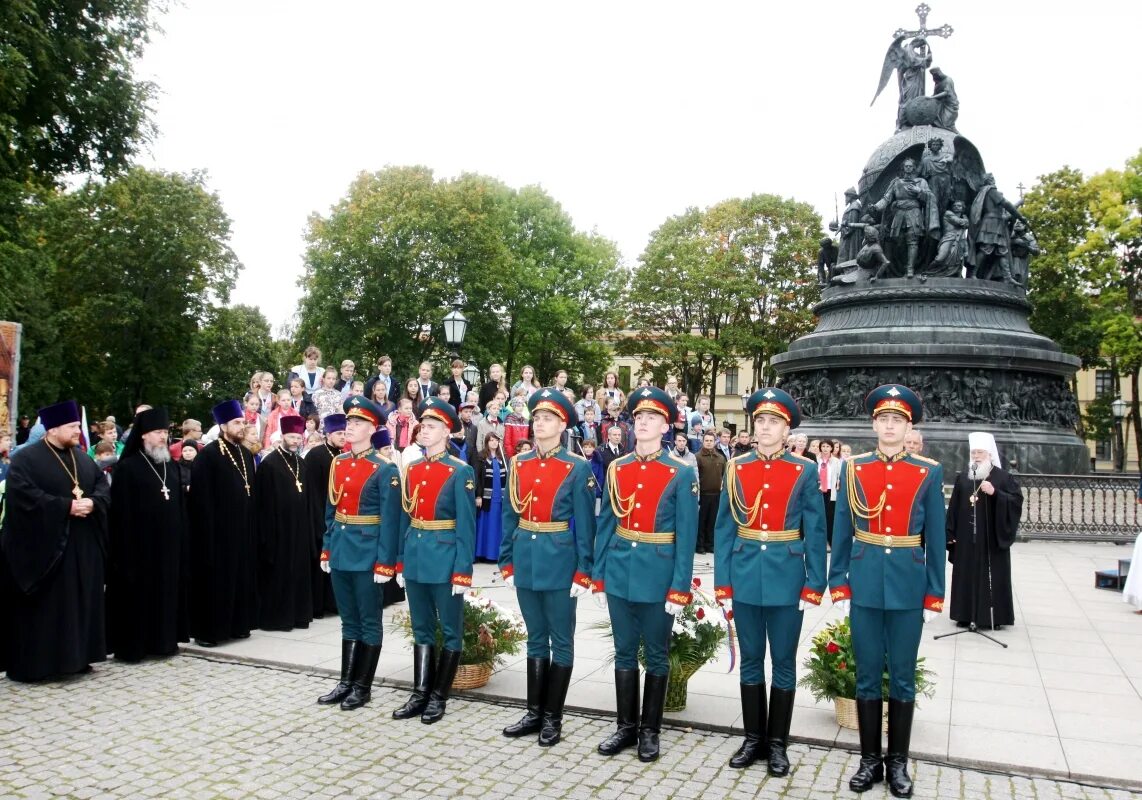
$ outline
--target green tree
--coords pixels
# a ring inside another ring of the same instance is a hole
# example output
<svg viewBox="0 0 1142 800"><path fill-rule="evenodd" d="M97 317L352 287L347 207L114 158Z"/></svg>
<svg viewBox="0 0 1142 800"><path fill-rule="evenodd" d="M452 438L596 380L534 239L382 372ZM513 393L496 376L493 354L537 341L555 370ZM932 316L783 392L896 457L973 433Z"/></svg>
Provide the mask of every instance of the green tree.
<svg viewBox="0 0 1142 800"><path fill-rule="evenodd" d="M664 370L679 375L682 390L691 397L708 392L727 360L745 357L752 360L755 385L767 379L768 358L784 349L791 340L812 328L811 305L820 295L812 276L821 225L820 217L806 204L760 193L744 199L730 199L703 211L693 208L666 220L653 234L633 275L627 300L629 325L635 335L617 344L618 352L643 358L643 371Z"/></svg>
<svg viewBox="0 0 1142 800"><path fill-rule="evenodd" d="M484 367L497 360L514 373L522 363L532 363L544 380L558 367L589 374L603 369L606 359L601 335L612 327L620 311L609 300L624 279L614 244L598 236L576 231L568 215L543 191L532 186L517 191L483 175L467 174L450 181L437 181L425 167L396 167L359 176L327 216L310 217L305 275L301 283L305 291L295 345L317 344L325 353L350 354L360 363L370 363L382 353L392 356L399 376L413 375L417 362L433 359L442 369L449 356L439 323L453 302L460 302L470 325L461 353Z"/></svg>
<svg viewBox="0 0 1142 800"><path fill-rule="evenodd" d="M139 402L177 407L185 401L196 359L194 343L200 320L213 302L226 302L241 266L229 245L230 223L217 196L207 191L202 174L179 175L136 168L107 183L91 180L74 192L58 195L46 204L41 234L43 251L56 266L46 288L53 307L64 358L60 379L81 401L97 409L128 415Z"/></svg>
<svg viewBox="0 0 1142 800"><path fill-rule="evenodd" d="M268 321L258 308L246 305L236 305L228 307L217 306L206 309L201 329L194 338L195 363L185 377L189 382L185 404L186 413L203 419L207 417L212 406L223 399L242 397L248 389L249 378L256 372L267 370L281 370L277 365L277 356ZM283 372L275 371L275 377L284 378Z"/></svg>

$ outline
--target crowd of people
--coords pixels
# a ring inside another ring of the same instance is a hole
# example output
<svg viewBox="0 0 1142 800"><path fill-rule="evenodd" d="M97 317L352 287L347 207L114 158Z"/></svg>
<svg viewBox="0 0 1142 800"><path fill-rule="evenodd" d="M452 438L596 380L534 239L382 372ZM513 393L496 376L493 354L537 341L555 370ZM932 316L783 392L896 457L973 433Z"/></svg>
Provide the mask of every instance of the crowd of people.
<svg viewBox="0 0 1142 800"><path fill-rule="evenodd" d="M643 761L657 758L671 619L689 603L694 554L714 553L716 596L729 618L736 612L742 651L742 699L747 740L731 762L735 767L766 759L772 774L783 774L794 683L793 658L804 605L823 601L827 552L834 552L827 583L833 603L852 606L854 641L862 630L860 662L887 664L892 677L888 766L894 793L911 785L904 771L914 689L901 652L915 660L920 615L943 611L943 550L955 558L953 618L965 625L996 629L1012 623L1008 553L1019 518L1019 488L1002 469L990 435L972 434L972 464L957 477L946 529L940 465L922 456L921 400L904 386L879 387L868 399L878 449L855 456L846 443L799 434L797 402L777 387L755 391L746 407L750 424L735 433L717 424L706 396L691 407L672 379L663 390L644 381L624 393L614 372L575 393L561 369L545 387L528 365L512 383L498 364L482 386L469 385L457 360L447 381L436 382L429 362L401 383L386 356L363 381L351 360L323 370L317 348L309 348L278 392L271 372L255 373L244 396L215 405L210 427L186 418L174 436L165 410L141 405L125 431L111 417L97 423L98 440L81 450L80 408L71 400L44 409L7 468L0 617L0 666L12 680L35 681L84 671L110 654L127 661L172 654L191 637L207 648L263 630L303 629L316 617L340 613L343 631L341 680L320 702L351 710L367 703L381 645L381 607L408 599L415 637L414 692L394 718L441 719L461 648L462 605L476 561L496 563L506 584L516 590L528 630L528 713L504 735L538 734L542 747L558 743L573 656L574 599L589 592L609 607L615 637L618 728L598 749L609 756L636 745ZM863 762L853 787L878 781L881 669L875 668L876 720L872 720L872 666L857 673ZM924 548L898 598L875 594L860 547L890 557L893 547ZM767 724L763 670L768 637L775 672ZM647 674L641 715L638 708L639 652ZM443 650L437 652L436 624L443 628Z"/></svg>

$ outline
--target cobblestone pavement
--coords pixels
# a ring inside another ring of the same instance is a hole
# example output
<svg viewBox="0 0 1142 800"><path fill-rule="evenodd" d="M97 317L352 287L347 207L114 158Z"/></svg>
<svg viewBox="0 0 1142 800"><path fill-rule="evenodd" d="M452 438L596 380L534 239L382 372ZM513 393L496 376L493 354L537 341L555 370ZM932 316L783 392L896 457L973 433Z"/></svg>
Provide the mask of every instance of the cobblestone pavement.
<svg viewBox="0 0 1142 800"><path fill-rule="evenodd" d="M564 741L553 749L540 749L531 738L510 741L499 734L501 727L519 717L519 708L453 698L444 721L432 726L391 720L389 713L405 699L406 692L378 687L371 705L354 713L316 706L314 698L329 688L330 680L292 672L183 656L134 666L112 662L96 666L95 673L63 683L28 686L0 680L0 798L103 797L222 798L398 797L573 798L812 798L855 797L846 786L858 758L853 752L795 745L789 748L793 769L786 779L767 778L762 766L739 772L725 765L738 743L735 736L675 729L663 731L663 757L655 764L641 764L631 751L613 759L597 755L594 747L611 729L613 721L574 715L565 720ZM913 765L917 798L1138 798L1131 792L1049 780L1010 777L921 762ZM864 798L889 797L882 784Z"/></svg>

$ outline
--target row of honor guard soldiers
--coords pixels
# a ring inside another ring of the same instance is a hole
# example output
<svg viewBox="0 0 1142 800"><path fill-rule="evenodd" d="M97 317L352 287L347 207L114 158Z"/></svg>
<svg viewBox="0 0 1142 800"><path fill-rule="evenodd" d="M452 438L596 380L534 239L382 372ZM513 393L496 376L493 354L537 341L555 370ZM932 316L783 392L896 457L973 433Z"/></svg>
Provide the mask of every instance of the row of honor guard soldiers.
<svg viewBox="0 0 1142 800"><path fill-rule="evenodd" d="M915 665L922 625L944 606L944 514L941 465L903 450L903 438L923 412L920 397L903 385L877 387L866 399L878 448L845 461L827 578L825 510L811 461L786 452L782 444L801 419L795 400L779 388L758 389L747 402L759 446L728 463L715 539L715 597L736 626L742 653L740 688L745 739L729 762L740 769L764 759L771 775L788 774L787 747L795 694L795 656L806 604L820 605L825 592L852 618L862 761L849 786L861 793L887 777L894 797L912 796L907 764L915 691ZM505 736L537 735L541 747L558 743L573 665L577 598L589 592L609 611L614 638L617 728L597 749L608 756L636 746L640 761L657 759L667 680L667 658L673 618L690 602L698 487L695 470L662 449L661 441L678 412L670 396L653 386L631 394L626 407L634 422L635 450L610 464L599 516L594 515L595 480L586 462L560 446L561 433L577 418L575 408L556 389L539 390L529 400L537 448L512 459L499 565L506 584L515 589L527 629L527 705L523 718L503 730ZM472 468L448 454L447 439L460 422L450 404L431 397L420 406L426 459L411 466L405 479L372 449L370 438L383 420L375 405L358 396L346 402L348 453L338 456L331 471L323 568L331 571L343 622L342 680L319 701L354 709L368 701L380 644L380 584L395 579L406 588L415 635L413 696L392 716L434 722L442 718L462 646L462 595L471 585L475 525ZM890 676L888 754L881 757L882 675L886 664ZM764 667L767 644L774 670L767 702ZM638 653L646 664L640 705ZM436 623L443 630L444 650L436 653Z"/></svg>

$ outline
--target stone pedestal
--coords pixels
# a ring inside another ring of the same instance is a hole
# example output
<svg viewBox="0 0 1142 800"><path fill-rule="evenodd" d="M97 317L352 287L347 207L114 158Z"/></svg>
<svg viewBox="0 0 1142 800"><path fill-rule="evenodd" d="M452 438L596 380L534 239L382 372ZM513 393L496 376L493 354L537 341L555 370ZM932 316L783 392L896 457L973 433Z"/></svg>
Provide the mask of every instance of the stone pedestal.
<svg viewBox="0 0 1142 800"><path fill-rule="evenodd" d="M771 361L783 387L797 399L805 419L800 429L812 437L838 439L853 445L854 453L869 449L876 443L864 406L864 398L873 387L890 382L905 384L919 393L924 402L924 420L919 427L925 438L925 454L946 464L949 475L967 463L967 434L975 429L993 432L1006 466L1028 473L1077 474L1089 471L1088 448L1075 432L1079 408L1066 383L1080 364L1051 340L1032 331L1028 325L1029 306L1023 288L994 282L953 278L899 279L827 288L815 310L819 318L818 327Z"/></svg>

